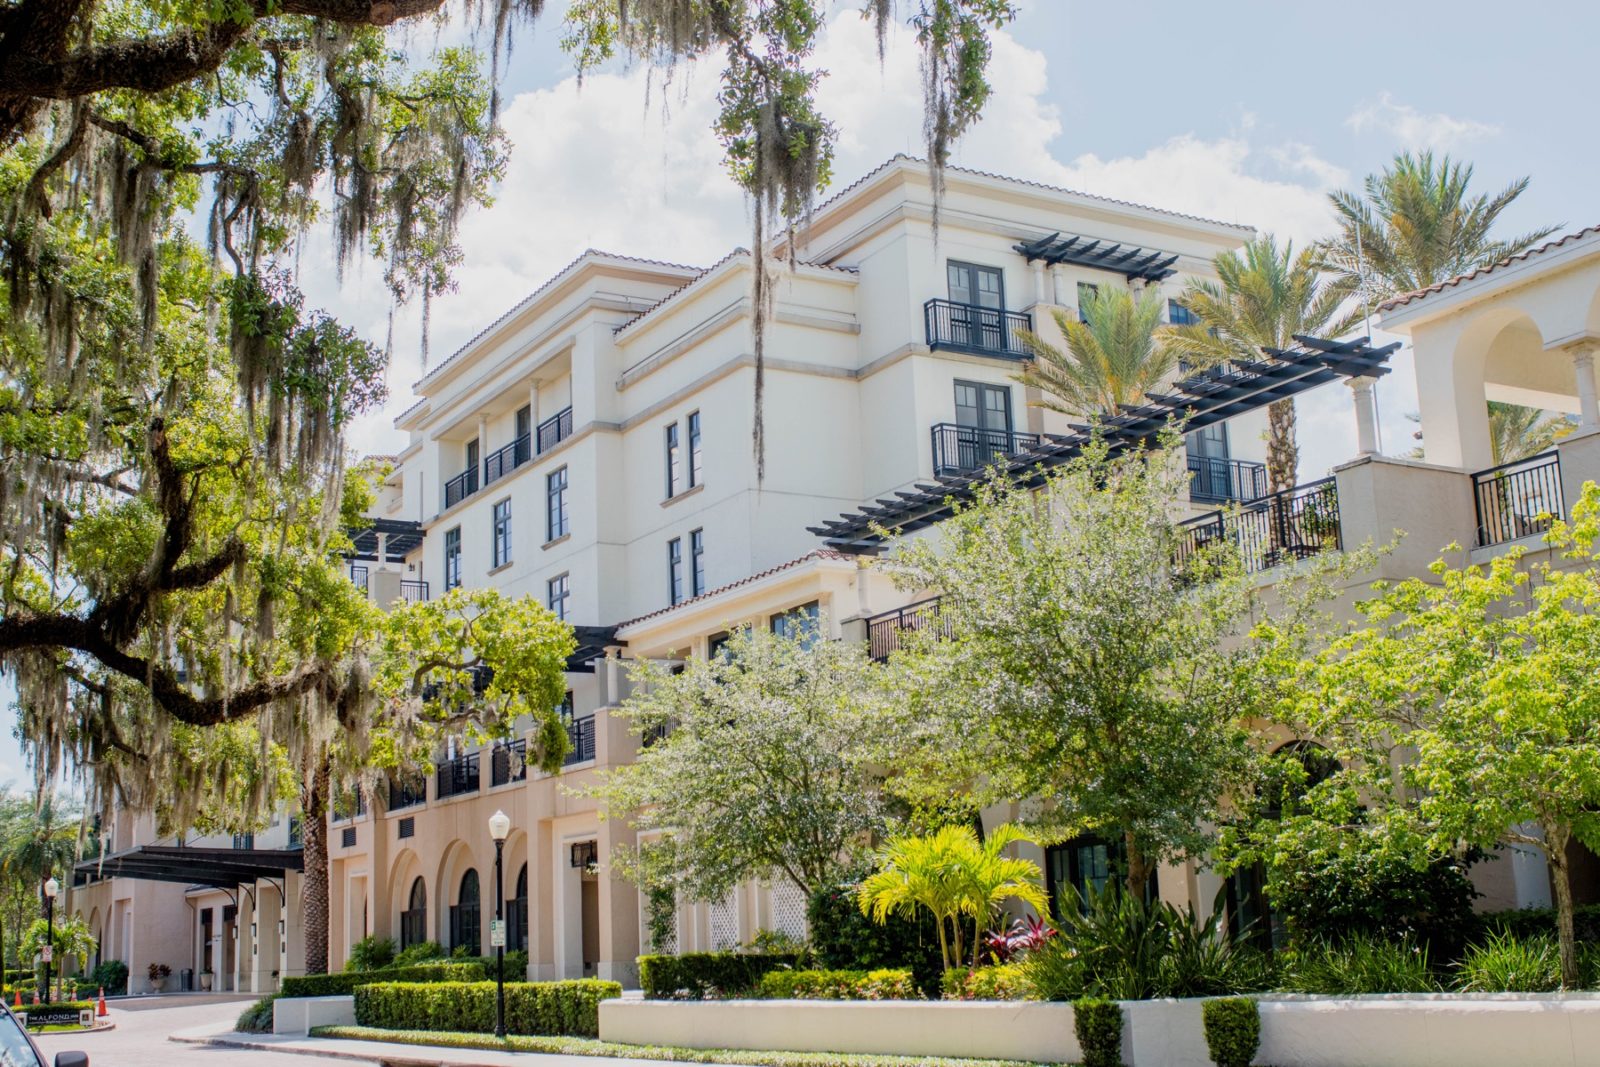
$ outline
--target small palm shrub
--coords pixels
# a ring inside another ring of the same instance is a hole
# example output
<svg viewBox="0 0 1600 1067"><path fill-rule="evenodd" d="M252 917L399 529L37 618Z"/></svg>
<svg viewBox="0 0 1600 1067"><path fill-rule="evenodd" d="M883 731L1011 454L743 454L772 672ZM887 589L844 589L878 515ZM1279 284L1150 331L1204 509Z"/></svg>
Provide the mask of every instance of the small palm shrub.
<svg viewBox="0 0 1600 1067"><path fill-rule="evenodd" d="M1544 935L1522 938L1503 933L1492 935L1485 943L1470 947L1456 969L1455 988L1463 992L1541 992L1558 990L1561 985L1561 972L1558 946L1554 938Z"/></svg>
<svg viewBox="0 0 1600 1067"><path fill-rule="evenodd" d="M1206 1000L1202 1005L1203 1028L1209 1054L1216 1067L1250 1067L1260 1044L1260 1020L1257 1004L1249 998L1237 997Z"/></svg>
<svg viewBox="0 0 1600 1067"><path fill-rule="evenodd" d="M396 954L392 962L394 966L403 967L449 959L450 955L439 943L432 941L425 941L407 947Z"/></svg>
<svg viewBox="0 0 1600 1067"><path fill-rule="evenodd" d="M344 970L350 972L372 971L391 966L395 961L397 950L395 940L374 935L363 938L352 945Z"/></svg>
<svg viewBox="0 0 1600 1067"><path fill-rule="evenodd" d="M1359 935L1335 944L1318 942L1284 953L1281 965L1281 983L1285 991L1331 995L1434 992L1440 987L1430 963L1428 949L1407 938L1395 941Z"/></svg>
<svg viewBox="0 0 1600 1067"><path fill-rule="evenodd" d="M1114 1001L1095 998L1082 998L1073 1002L1074 1028L1083 1058L1083 1067L1121 1067L1122 1061L1121 1049L1123 1030L1122 1006Z"/></svg>

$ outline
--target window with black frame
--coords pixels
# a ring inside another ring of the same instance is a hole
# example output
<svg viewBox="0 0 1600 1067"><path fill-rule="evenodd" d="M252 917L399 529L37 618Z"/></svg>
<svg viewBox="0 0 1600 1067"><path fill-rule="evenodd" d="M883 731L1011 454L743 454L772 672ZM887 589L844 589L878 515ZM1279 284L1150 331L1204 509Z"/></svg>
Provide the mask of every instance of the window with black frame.
<svg viewBox="0 0 1600 1067"><path fill-rule="evenodd" d="M479 878L475 869L467 869L460 882L456 905L451 908L450 918L451 932L451 949L464 948L472 955L481 952L480 905Z"/></svg>
<svg viewBox="0 0 1600 1067"><path fill-rule="evenodd" d="M1126 844L1093 835L1081 835L1065 843L1048 847L1045 852L1046 887L1053 913L1060 915L1060 909L1071 902L1083 910L1092 898L1103 893L1107 884L1124 882L1127 874ZM1158 896L1157 876L1153 870L1145 889L1145 898L1150 901Z"/></svg>
<svg viewBox="0 0 1600 1067"><path fill-rule="evenodd" d="M788 639L798 639L806 649L812 647L819 638L820 624L820 602L814 600L772 616L770 624L773 634Z"/></svg>
<svg viewBox="0 0 1600 1067"><path fill-rule="evenodd" d="M1006 348L1003 323L1004 301L1003 272L998 268L951 260L947 265L947 283L951 304L951 343L975 348L1001 351Z"/></svg>
<svg viewBox="0 0 1600 1067"><path fill-rule="evenodd" d="M528 864L523 864L520 869L516 881L513 895L506 905L506 934L508 952L528 949L529 920L528 915Z"/></svg>
<svg viewBox="0 0 1600 1067"><path fill-rule="evenodd" d="M428 941L427 928L426 893L424 879L419 876L413 880L408 899L408 908L401 913L401 949Z"/></svg>
<svg viewBox="0 0 1600 1067"><path fill-rule="evenodd" d="M461 528L458 526L446 531L444 539L444 586L445 592L458 587L462 584L462 563Z"/></svg>

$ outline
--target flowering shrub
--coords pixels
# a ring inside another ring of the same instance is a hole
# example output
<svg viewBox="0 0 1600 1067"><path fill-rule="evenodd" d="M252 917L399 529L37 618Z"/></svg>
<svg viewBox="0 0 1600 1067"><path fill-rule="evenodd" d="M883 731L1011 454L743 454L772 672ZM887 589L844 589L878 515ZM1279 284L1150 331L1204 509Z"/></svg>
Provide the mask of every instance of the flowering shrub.
<svg viewBox="0 0 1600 1067"><path fill-rule="evenodd" d="M1033 988L1021 967L1016 963L971 969L965 968L955 969L945 974L942 985L943 997L950 1000L1020 1000L1034 998Z"/></svg>

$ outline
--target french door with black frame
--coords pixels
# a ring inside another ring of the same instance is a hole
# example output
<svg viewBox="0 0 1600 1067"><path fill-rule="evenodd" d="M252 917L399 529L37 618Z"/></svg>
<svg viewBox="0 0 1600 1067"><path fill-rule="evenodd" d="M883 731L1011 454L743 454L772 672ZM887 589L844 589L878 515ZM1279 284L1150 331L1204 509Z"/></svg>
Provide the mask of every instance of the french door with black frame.
<svg viewBox="0 0 1600 1067"><path fill-rule="evenodd" d="M956 460L961 470L970 470L986 466L998 455L1005 455L1014 451L1012 428L1011 393L1008 387L984 383L958 380L955 384L956 422Z"/></svg>
<svg viewBox="0 0 1600 1067"><path fill-rule="evenodd" d="M954 306L951 310L952 339L955 343L984 350L1005 351L1003 274L1000 269L955 261L947 262L948 297Z"/></svg>

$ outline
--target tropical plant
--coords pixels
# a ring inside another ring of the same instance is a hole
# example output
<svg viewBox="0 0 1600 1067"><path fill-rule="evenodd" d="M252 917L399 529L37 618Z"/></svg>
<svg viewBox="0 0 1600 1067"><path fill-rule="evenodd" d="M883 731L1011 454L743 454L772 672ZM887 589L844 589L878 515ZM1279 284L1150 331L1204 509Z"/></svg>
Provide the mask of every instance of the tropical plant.
<svg viewBox="0 0 1600 1067"><path fill-rule="evenodd" d="M1177 366L1176 354L1161 342L1157 329L1165 303L1154 289L1138 296L1124 287L1105 285L1084 296L1080 310L1084 322L1058 309L1051 312L1067 345L1064 352L1030 332L1022 335L1035 360L1017 378L1023 385L1038 389L1044 395L1037 405L1079 417L1114 413L1121 407L1144 402L1145 394L1160 386Z"/></svg>
<svg viewBox="0 0 1600 1067"><path fill-rule="evenodd" d="M1555 896L1563 985L1572 989L1579 981L1568 848L1574 839L1600 849L1600 677L1593 668L1600 641L1600 488L1590 481L1573 507L1570 522L1556 518L1546 538L1553 560L1530 562L1515 548L1482 566L1455 567L1440 559L1427 578L1374 586L1372 596L1356 604L1362 621L1308 657L1269 619L1255 631L1264 645L1288 650L1279 662L1281 704L1272 714L1282 722L1326 742L1342 768L1306 796L1310 814L1333 826L1363 818L1426 857L1467 846L1517 845L1545 856Z"/></svg>
<svg viewBox="0 0 1600 1067"><path fill-rule="evenodd" d="M351 945L348 958L344 969L349 972L362 972L380 969L394 964L397 948L395 941L391 938L370 935Z"/></svg>
<svg viewBox="0 0 1600 1067"><path fill-rule="evenodd" d="M982 950L981 935L1006 901L1013 899L1043 912L1047 905L1038 865L1030 860L1005 856L1003 850L1016 843L1030 840L1019 828L1006 823L988 832L981 841L972 826L950 825L925 836L896 836L874 856L878 869L862 882L857 893L860 909L881 924L892 916L925 910L936 919L945 970L961 965L966 958L966 945L972 945L972 965L979 965ZM973 930L970 942L966 935L968 922Z"/></svg>
<svg viewBox="0 0 1600 1067"><path fill-rule="evenodd" d="M1521 939L1504 934L1494 934L1484 943L1470 947L1457 965L1454 987L1463 992L1545 992L1561 989L1562 981L1559 946L1553 937L1543 936Z"/></svg>
<svg viewBox="0 0 1600 1067"><path fill-rule="evenodd" d="M1356 936L1338 943L1316 942L1284 952L1280 964L1280 985L1289 992L1333 995L1355 995L1383 993L1431 992L1440 988L1426 947L1406 938L1396 939Z"/></svg>
<svg viewBox="0 0 1600 1067"><path fill-rule="evenodd" d="M1056 930L1040 916L1028 915L1015 920L1009 929L993 931L983 937L983 947L986 954L997 964L1005 964L1019 961L1028 953L1056 935Z"/></svg>
<svg viewBox="0 0 1600 1067"><path fill-rule="evenodd" d="M1540 409L1499 401L1488 401L1488 411L1491 452L1494 466L1532 457L1550 449L1556 441L1570 433L1576 426L1570 419L1560 416L1546 417Z"/></svg>
<svg viewBox="0 0 1600 1067"><path fill-rule="evenodd" d="M1366 177L1363 195L1343 190L1329 194L1341 231L1317 246L1319 265L1335 274L1335 284L1370 303L1430 286L1526 250L1554 233L1557 227L1546 227L1504 239L1491 235L1499 216L1528 188L1528 177L1516 179L1494 196L1468 194L1474 166L1424 152L1400 152L1381 173Z"/></svg>
<svg viewBox="0 0 1600 1067"><path fill-rule="evenodd" d="M1045 1000L1070 1000L1089 995L1121 1000L1203 996L1256 991L1272 985L1272 962L1265 954L1228 936L1220 895L1209 917L1201 922L1191 905L1182 911L1169 903L1128 892L1116 882L1108 882L1104 888L1081 897L1071 889L1060 902L1059 934L1028 954L1020 965L1026 978Z"/></svg>
<svg viewBox="0 0 1600 1067"><path fill-rule="evenodd" d="M807 922L810 944L819 967L862 971L909 966L920 988L930 996L937 992L944 967L934 921L927 913L894 916L881 925L862 913L858 903L859 877L848 881L825 886L812 893L807 902Z"/></svg>
<svg viewBox="0 0 1600 1067"><path fill-rule="evenodd" d="M691 658L680 674L653 660L636 660L633 692L613 714L625 720L636 735L651 738L633 763L608 772L590 792L604 800L607 817L626 819L639 830L664 833L644 847L619 849L612 857L617 872L644 885L666 888L696 900L717 900L746 878L786 879L808 894L842 875L864 838L888 826L882 783L886 749L894 737L895 712L885 673L872 662L863 643L824 640L825 618L798 622L783 633L748 627L735 630L717 656Z"/></svg>
<svg viewBox="0 0 1600 1067"><path fill-rule="evenodd" d="M890 663L908 712L894 788L903 795L937 797L968 791L985 804L1037 796L1046 802L1028 809L1028 824L1053 840L1093 833L1125 847L1127 885L1140 890L1160 863L1208 852L1225 814L1221 800L1246 781L1254 755L1238 719L1252 692L1237 685L1244 653L1229 638L1242 633L1250 595L1231 547L1220 540L1191 559L1194 569L1182 575L1172 565L1181 543L1171 504L1187 492L1187 470L1166 450L1113 457L1095 442L1079 458L1044 476L1038 490L988 480L940 526L940 538L906 542L883 564L903 589L940 591L939 626L908 634Z"/></svg>
<svg viewBox="0 0 1600 1067"><path fill-rule="evenodd" d="M1230 360L1250 361L1262 359L1262 349L1293 349L1296 336L1339 337L1357 324L1359 312L1342 313L1341 308L1351 291L1339 282L1330 283L1319 274L1312 248L1295 251L1292 240L1280 244L1272 234L1263 234L1248 242L1240 252L1225 252L1213 260L1218 281L1193 281L1180 300L1198 319L1196 323L1165 327L1158 333L1162 344L1179 357L1200 367ZM1298 453L1294 400L1276 400L1268 406L1268 488L1274 492L1294 487L1297 479Z"/></svg>

